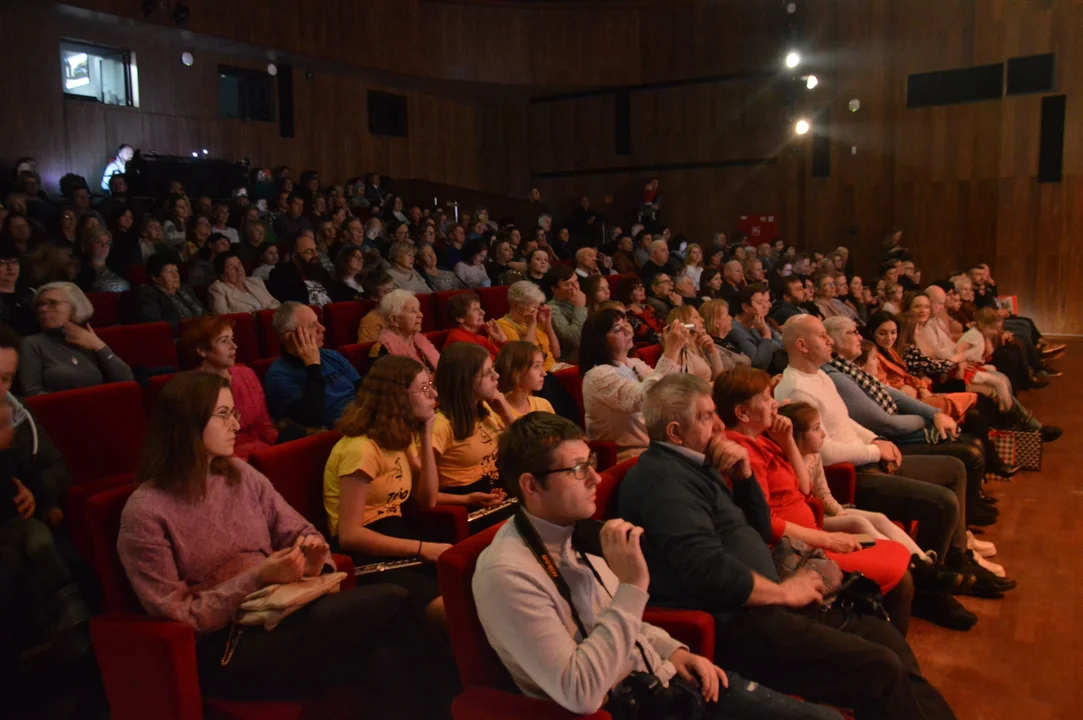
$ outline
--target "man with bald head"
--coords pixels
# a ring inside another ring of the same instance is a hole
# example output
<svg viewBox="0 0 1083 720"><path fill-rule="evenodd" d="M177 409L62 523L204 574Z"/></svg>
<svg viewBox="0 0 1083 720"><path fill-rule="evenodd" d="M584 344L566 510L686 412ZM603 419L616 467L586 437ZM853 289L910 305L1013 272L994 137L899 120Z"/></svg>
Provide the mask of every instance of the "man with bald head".
<svg viewBox="0 0 1083 720"><path fill-rule="evenodd" d="M669 267L669 246L665 240L659 239L654 241L650 244L648 258L640 270L640 276L646 286L650 286L655 276L663 273L671 277L677 273Z"/></svg>
<svg viewBox="0 0 1083 720"><path fill-rule="evenodd" d="M737 260L732 260L724 264L722 273L723 277L723 283L719 293L721 298L732 304L733 300L737 295L746 285L746 280L741 262Z"/></svg>
<svg viewBox="0 0 1083 720"><path fill-rule="evenodd" d="M963 462L953 457L920 455L903 457L898 447L865 428L851 418L849 411L832 380L821 368L832 358L833 343L820 319L809 314L790 317L783 327L782 338L790 362L774 392L775 400L808 403L817 409L826 436L821 451L824 466L849 462L857 467L858 475L855 501L859 508L883 513L899 522L919 521L919 546L934 550L948 569L979 578L971 593L991 597L1002 596L988 572L978 567L967 551L965 513L967 470ZM913 607L914 614L949 627L968 629L978 619L944 594L918 594ZM884 469L898 471L887 475Z"/></svg>

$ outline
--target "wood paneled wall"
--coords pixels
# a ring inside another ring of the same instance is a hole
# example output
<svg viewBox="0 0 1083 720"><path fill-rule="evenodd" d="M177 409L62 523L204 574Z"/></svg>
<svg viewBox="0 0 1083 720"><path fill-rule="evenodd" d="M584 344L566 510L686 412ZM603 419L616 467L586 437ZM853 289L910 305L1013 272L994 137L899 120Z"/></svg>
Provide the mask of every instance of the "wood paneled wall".
<svg viewBox="0 0 1083 720"><path fill-rule="evenodd" d="M1065 0L991 0L985 3L968 0L809 0L810 32L832 66L823 72L822 103L831 109L832 173L828 179L805 178L808 193L800 211L809 246L822 250L844 243L851 247L862 270L872 270L885 232L893 224L901 225L927 280L979 261L989 261L1002 290L1019 294L1023 313L1033 317L1048 332L1083 334L1083 261L1083 152L1080 55L1083 35L1083 5ZM1055 94L1068 94L1063 183L1037 183L1041 95L1010 96L998 101L914 110L905 109L907 74L1001 62L1015 56L1056 52ZM845 109L851 98L861 99L861 110L853 115Z"/></svg>
<svg viewBox="0 0 1083 720"><path fill-rule="evenodd" d="M85 176L94 187L108 158L120 142L165 153L184 155L207 148L213 156L237 160L247 156L256 166L289 165L298 171L308 168L318 169L326 181L339 181L368 170L400 177L419 177L466 187L477 187L477 117L474 103L373 85L355 77L319 74L308 80L298 69L294 71L295 138L281 138L278 123L248 122L219 118L217 66L221 64L260 68L266 62L201 52L190 69L179 62L181 36L175 46L150 41L132 28L81 24L43 4L6 8L0 15L0 56L5 67L20 70L8 73L6 93L8 100L0 133L0 155L6 162L26 153L36 157L48 188L55 191L58 178L69 170ZM139 78L140 108L126 108L65 99L61 90L58 41L61 37L135 50ZM408 97L409 138L375 137L368 132L367 91L371 89L401 92Z"/></svg>

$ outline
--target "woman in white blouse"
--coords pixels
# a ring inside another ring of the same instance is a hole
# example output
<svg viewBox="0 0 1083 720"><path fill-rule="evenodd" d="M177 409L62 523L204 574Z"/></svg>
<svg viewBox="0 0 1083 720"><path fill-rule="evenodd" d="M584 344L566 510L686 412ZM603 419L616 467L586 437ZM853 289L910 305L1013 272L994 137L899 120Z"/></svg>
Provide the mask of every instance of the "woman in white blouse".
<svg viewBox="0 0 1083 720"><path fill-rule="evenodd" d="M261 310L278 308L280 304L268 291L262 279L254 277L247 277L241 260L234 252L225 252L215 257L215 271L219 279L209 286L207 300L212 312L219 315L245 312L254 313Z"/></svg>
<svg viewBox="0 0 1083 720"><path fill-rule="evenodd" d="M468 287L474 289L489 287L491 283L486 266L488 252L481 240L475 240L467 243L461 253L461 261L454 266L455 275Z"/></svg>
<svg viewBox="0 0 1083 720"><path fill-rule="evenodd" d="M691 243L686 247L685 254L685 265L683 274L691 278L697 290L700 290L700 280L704 269L703 260L703 252L701 246L696 243Z"/></svg>
<svg viewBox="0 0 1083 720"><path fill-rule="evenodd" d="M654 369L642 361L628 356L634 346L632 329L619 310L601 310L588 318L583 329L579 360L579 371L583 378L582 386L586 429L592 439L616 443L618 447L618 459L622 460L640 454L650 445L641 408L646 392L665 375L680 371L681 352L690 339L689 331L680 323L672 323L664 330L665 350Z"/></svg>

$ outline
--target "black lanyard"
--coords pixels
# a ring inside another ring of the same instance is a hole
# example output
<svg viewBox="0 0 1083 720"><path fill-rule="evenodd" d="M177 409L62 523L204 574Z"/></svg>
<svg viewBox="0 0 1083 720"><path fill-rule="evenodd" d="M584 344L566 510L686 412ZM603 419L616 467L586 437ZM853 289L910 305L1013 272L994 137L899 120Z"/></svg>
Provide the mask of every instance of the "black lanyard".
<svg viewBox="0 0 1083 720"><path fill-rule="evenodd" d="M570 589L558 569L556 564L542 542L536 530L519 505L513 517L517 529L539 563L556 586L559 593L569 606L572 618L582 638L586 640L588 633L573 603ZM573 547L580 559L590 570L601 587L612 597L596 569L581 549L577 548L573 540ZM636 639L635 644L649 673L655 673L640 642Z"/></svg>

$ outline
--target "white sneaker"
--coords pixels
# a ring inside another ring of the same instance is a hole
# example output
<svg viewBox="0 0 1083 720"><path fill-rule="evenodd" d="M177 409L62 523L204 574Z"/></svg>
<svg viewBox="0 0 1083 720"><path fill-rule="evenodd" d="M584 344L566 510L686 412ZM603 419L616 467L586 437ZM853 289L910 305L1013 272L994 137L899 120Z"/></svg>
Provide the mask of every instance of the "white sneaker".
<svg viewBox="0 0 1083 720"><path fill-rule="evenodd" d="M1002 566L987 559L975 553L974 558L975 562L980 566L991 572L998 577L1002 578L1006 576L1006 571Z"/></svg>
<svg viewBox="0 0 1083 720"><path fill-rule="evenodd" d="M973 550L976 555L985 558L994 557L997 553L997 548L992 542L980 540L974 536L973 532L967 531L967 543L968 549Z"/></svg>

